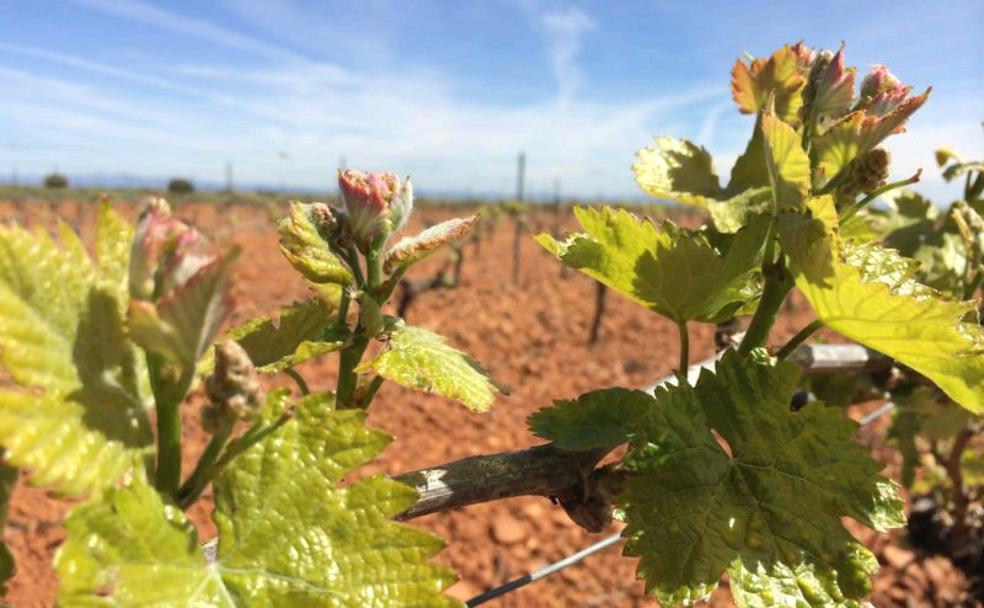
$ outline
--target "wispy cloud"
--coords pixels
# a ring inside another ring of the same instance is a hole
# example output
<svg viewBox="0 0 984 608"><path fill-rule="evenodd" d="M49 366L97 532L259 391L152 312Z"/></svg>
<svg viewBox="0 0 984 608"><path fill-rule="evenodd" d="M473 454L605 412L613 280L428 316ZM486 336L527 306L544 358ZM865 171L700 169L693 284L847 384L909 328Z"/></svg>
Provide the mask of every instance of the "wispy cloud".
<svg viewBox="0 0 984 608"><path fill-rule="evenodd" d="M557 178L563 182L563 192L618 197L637 195L629 168L634 153L656 133L689 137L713 151L719 175L725 178L754 124L733 110L723 73L706 76L699 70L641 94L598 95L597 79L608 75L587 70L584 58L612 40L611 24L598 9L592 14L560 0L522 0L501 5L518 21L529 62L522 67L539 82L532 94L506 98L486 95L487 85L439 55L404 57L393 33L406 19L398 4L348 8L369 28L376 36L357 35L318 17L325 8L293 0L226 0L235 16L212 12L214 22L137 0L72 0L89 9L81 12L99 20L157 28L186 47L208 50L171 55L156 62L147 49L118 48L113 60L97 60L62 43L60 52L36 45L0 43L0 88L10 92L0 99L0 133L19 146L6 149L4 162L31 163L46 170L56 161L68 172L143 170L157 175L186 174L195 179L220 179L223 161L233 160L238 178L254 182L279 182L308 187L329 187L336 159L345 155L350 165L412 173L421 189L508 194L513 190L516 152L525 150L529 159L529 191L549 195ZM908 135L892 138L896 174L931 165L931 147L948 142L974 156L980 149L980 132L953 118L979 111L979 87L970 86L947 94L970 102L971 106L919 112ZM342 53L318 53L318 45L336 34ZM93 145L101 152L66 154L68 145ZM128 61L131 49L144 55L138 62ZM441 12L428 4L430 17ZM237 52L215 54L216 47Z"/></svg>
<svg viewBox="0 0 984 608"><path fill-rule="evenodd" d="M183 35L195 37L232 48L250 52L276 60L304 60L303 56L295 52L267 42L215 24L205 20L187 16L160 8L156 6L136 0L71 0L85 7Z"/></svg>
<svg viewBox="0 0 984 608"><path fill-rule="evenodd" d="M77 56L32 46L7 43L0 41L0 51L52 62L66 66L116 78L139 84L177 92L189 92L189 89L166 79L133 71L110 66Z"/></svg>
<svg viewBox="0 0 984 608"><path fill-rule="evenodd" d="M4 50L134 83L177 92L239 111L233 113L203 109L190 134L187 123L169 134L159 120L147 121L156 114L166 116L166 102L119 103L119 113L92 105L92 98L118 99L120 95L80 86L61 98L75 109L69 113L46 104L43 116L67 131L89 136L101 129L117 133L116 139L142 137L162 148L155 158L173 173L186 159L167 164L164 151L197 146L200 155L233 155L240 175L260 181L268 177L271 159L277 158L276 171L282 178L305 186L328 182L334 160L343 154L353 164L415 173L423 189L508 192L512 189L515 153L526 149L531 161L530 190L550 191L555 179L563 180L565 191L623 195L634 191L627 167L636 146L642 143L654 122L673 126L667 119L673 109L716 96L718 90L700 86L657 98L601 103L576 98L584 78L576 62L585 34L597 26L576 8L537 12L536 25L544 34L544 49L557 82L558 94L528 104L504 106L460 97L453 79L436 69L360 71L334 63L304 59L214 24L127 0L81 0L89 7L187 36L208 38L214 43L238 49L248 48L267 59L280 59L263 65L185 64L170 68L167 75L138 72L67 54L7 45ZM200 161L202 167L218 167L218 157ZM23 105L12 109L30 125ZM64 93L72 88L69 82L58 82ZM171 116L177 126L182 117Z"/></svg>
<svg viewBox="0 0 984 608"><path fill-rule="evenodd" d="M558 89L558 96L562 103L567 103L572 99L583 83L584 76L576 62L577 55L581 51L585 34L597 28L594 21L580 9L573 7L568 7L563 9L548 11L538 14L538 24L544 33L547 43L547 54Z"/></svg>

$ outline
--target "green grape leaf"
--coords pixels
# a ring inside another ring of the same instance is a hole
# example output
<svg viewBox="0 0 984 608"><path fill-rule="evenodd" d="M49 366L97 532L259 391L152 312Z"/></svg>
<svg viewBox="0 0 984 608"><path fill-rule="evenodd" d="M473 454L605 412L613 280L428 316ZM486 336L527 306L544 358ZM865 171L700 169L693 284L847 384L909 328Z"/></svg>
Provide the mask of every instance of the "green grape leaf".
<svg viewBox="0 0 984 608"><path fill-rule="evenodd" d="M7 522L9 501L18 477L18 470L2 463L2 454L0 454L0 527L5 526ZM0 537L0 595L6 594L6 582L13 576L15 570L14 557Z"/></svg>
<svg viewBox="0 0 984 608"><path fill-rule="evenodd" d="M884 115L871 114L863 110L857 110L843 117L822 134L814 138L812 154L820 172L822 184L826 182L848 167L852 161L876 147L890 135L903 131L908 118L924 104L930 93L929 89L923 94L909 98Z"/></svg>
<svg viewBox="0 0 984 608"><path fill-rule="evenodd" d="M386 348L375 358L365 360L355 370L361 372L375 371L381 376L404 386L438 394L461 402L472 411L483 412L490 409L495 399L495 393L501 389L472 358L448 345L442 336L421 328L410 326L400 326L391 332Z"/></svg>
<svg viewBox="0 0 984 608"><path fill-rule="evenodd" d="M699 147L688 140L662 136L655 138L654 145L638 151L636 161L632 167L638 184L643 191L654 197L702 207L706 207L709 201L719 197L721 193L718 177L714 174L711 156L704 147Z"/></svg>
<svg viewBox="0 0 984 608"><path fill-rule="evenodd" d="M354 279L351 272L331 250L328 244L322 237L315 222L312 205L292 201L289 207L289 215L279 221L280 250L291 265L310 281L317 284L329 283L346 286L351 284Z"/></svg>
<svg viewBox="0 0 984 608"><path fill-rule="evenodd" d="M810 78L811 82L815 78L816 85L812 90L813 98L807 101L811 115L816 123L818 131L822 131L832 121L846 114L855 103L854 91L855 87L856 67L846 68L844 64L844 50L842 46L826 65L814 64ZM803 97L808 97L811 86L809 83ZM816 73L818 65L822 65L822 72Z"/></svg>
<svg viewBox="0 0 984 608"><path fill-rule="evenodd" d="M942 173L944 180L948 182L969 172L984 173L984 162L978 161L974 161L970 162L953 164L947 167Z"/></svg>
<svg viewBox="0 0 984 608"><path fill-rule="evenodd" d="M478 214L465 218L454 218L426 229L414 236L404 237L392 246L386 253L384 264L384 272L389 273L401 267L405 268L425 258L442 247L459 239L470 233L479 220Z"/></svg>
<svg viewBox="0 0 984 608"><path fill-rule="evenodd" d="M935 388L928 386L918 386L904 392L893 392L892 399L896 406L894 415L888 436L896 441L903 456L902 482L907 487L911 487L920 461L920 456L915 437L920 436L933 440L949 440L972 420L972 415L965 409L955 406L950 400L945 398Z"/></svg>
<svg viewBox="0 0 984 608"><path fill-rule="evenodd" d="M984 453L980 450L966 449L961 457L961 468L963 475L964 483L970 487L979 487L984 486Z"/></svg>
<svg viewBox="0 0 984 608"><path fill-rule="evenodd" d="M132 300L129 309L129 331L135 342L148 351L158 353L179 364L185 369L193 369L211 344L221 326L232 310L232 302L228 294L227 285L231 271L231 264L239 252L235 250L229 254L213 260L202 266L187 280L174 288L156 303L140 300Z"/></svg>
<svg viewBox="0 0 984 608"><path fill-rule="evenodd" d="M834 372L832 373L821 373L805 376L803 380L803 388L809 391L819 400L830 406L839 407L847 407L859 401L859 394L862 399L869 396L870 380L862 377L854 372Z"/></svg>
<svg viewBox="0 0 984 608"><path fill-rule="evenodd" d="M974 311L974 303L947 301L913 279L913 263L886 249L873 245L860 246L841 242L836 233L832 198L826 196L811 200L810 207L817 219L802 214L785 214L780 217L780 239L797 284L824 325L854 340L895 359L929 378L955 401L976 414L984 409L984 327L963 320Z"/></svg>
<svg viewBox="0 0 984 608"><path fill-rule="evenodd" d="M364 426L365 412L358 410L331 411L330 394L305 397L295 409L294 416L276 435L247 451L219 476L215 485L216 509L214 518L219 532L218 558L225 582L234 597L256 601L256 593L273 605L370 606L452 606L461 605L439 595L455 578L449 571L424 562L444 546L439 538L388 520L416 503L415 490L375 474L343 488L336 487L345 475L374 458L390 441L389 436ZM292 531L286 546L281 542L284 526Z"/></svg>
<svg viewBox="0 0 984 608"><path fill-rule="evenodd" d="M618 291L633 300L679 323L694 320L712 322L729 316L749 298L748 284L752 281L768 227L768 218L755 217L749 225L738 232L724 255L719 254L702 235L681 229L667 221L662 230L646 219L641 222L626 210L575 208L575 214L586 233L573 235L565 242L556 241L546 233L537 236L537 242L556 255L566 264Z"/></svg>
<svg viewBox="0 0 984 608"><path fill-rule="evenodd" d="M52 487L58 493L68 495L96 492L115 482L121 475L146 464L151 452L151 437L146 410L148 406L145 366L142 356L127 337L120 302L121 285L109 283L112 254L107 254L105 269L96 269L74 235L62 228L62 249L44 232L31 233L17 226L0 228L0 362L12 381L0 389L0 445L6 449L6 463L32 471L31 482Z"/></svg>
<svg viewBox="0 0 984 608"><path fill-rule="evenodd" d="M664 605L693 602L708 596L724 570L730 573L733 596L739 606L850 606L868 591L868 577L878 566L873 556L849 535L840 522L845 515L879 531L905 524L897 487L877 474L881 467L853 438L857 425L838 411L815 402L793 414L788 406L799 380L799 369L788 361L768 365L729 351L717 362L714 373L704 369L695 385L658 388L647 415L643 416L623 463L629 472L624 492L617 499L625 522L626 555L641 557L639 573Z"/></svg>
<svg viewBox="0 0 984 608"><path fill-rule="evenodd" d="M768 187L770 183L765 160L765 147L763 139L762 119L761 114L756 119L753 134L748 143L745 150L736 160L732 168L729 184L726 190L729 196L734 196L753 188Z"/></svg>
<svg viewBox="0 0 984 608"><path fill-rule="evenodd" d="M915 480L915 474L920 464L921 459L916 439L919 433L919 417L913 411L897 407L890 427L887 436L897 447L902 457L901 478L902 485L911 489ZM933 387L925 387L932 391Z"/></svg>
<svg viewBox="0 0 984 608"><path fill-rule="evenodd" d="M551 441L560 449L572 451L584 451L604 447L611 448L635 438L635 430L641 424L640 417L647 413L652 402L652 395L643 391L620 388L609 388L586 393L573 400L557 400L552 406L541 409L528 418L529 427L535 435Z"/></svg>
<svg viewBox="0 0 984 608"><path fill-rule="evenodd" d="M178 508L163 503L159 495L140 478L124 488L111 491L106 500L77 507L66 523L67 539L56 560L63 584L59 600L64 605L121 605L253 606L396 607L450 607L462 605L440 594L454 579L454 573L426 561L444 546L440 539L390 519L414 504L418 496L413 489L375 474L339 488L343 478L375 457L391 441L386 434L365 427L365 412L357 410L334 411L330 394L313 394L296 403L293 417L276 432L242 453L214 481L215 509L213 516L219 533L216 560L207 563L191 524Z"/></svg>
<svg viewBox="0 0 984 608"><path fill-rule="evenodd" d="M65 521L66 539L56 555L55 564L62 583L58 596L59 606L161 606L170 605L232 607L236 605L225 589L217 565L208 565L198 544L195 528L180 509L163 501L161 496L140 475L126 486L108 490L101 500L87 502L73 510Z"/></svg>
<svg viewBox="0 0 984 608"><path fill-rule="evenodd" d="M710 201L707 206L717 231L725 233L736 233L743 227L751 222L753 216L771 213L773 204L772 189L768 187L754 187L725 201Z"/></svg>
<svg viewBox="0 0 984 608"><path fill-rule="evenodd" d="M765 113L761 116L764 143L766 151L765 159L773 196L774 210L801 209L810 189L810 162L800 143L800 137L792 127L771 114Z"/></svg>
<svg viewBox="0 0 984 608"><path fill-rule="evenodd" d="M914 192L906 190L888 192L884 197L886 204L886 209L867 209L851 218L841 226L841 237L849 241L880 240L886 247L897 250L901 254L920 263L917 274L920 282L953 297L962 297L967 260L967 253L962 237L951 222L942 221L939 212L932 202ZM857 237L855 227L863 221L869 226L874 238Z"/></svg>
<svg viewBox="0 0 984 608"><path fill-rule="evenodd" d="M769 101L773 99L776 115L782 120L791 124L798 124L800 109L802 105L801 92L806 83L796 52L787 45L777 51L767 59L762 58L756 59L747 64L740 58L733 67L731 86L733 98L743 114L756 114L768 109Z"/></svg>
<svg viewBox="0 0 984 608"><path fill-rule="evenodd" d="M108 203L103 203L100 213L96 236L96 256L101 277L107 284L116 286L120 303L124 307L129 298L129 290L128 286L130 250L135 231L133 226L113 210Z"/></svg>
<svg viewBox="0 0 984 608"><path fill-rule="evenodd" d="M346 330L340 330L334 325L337 318L329 306L320 298L309 298L281 309L277 323L267 315L259 316L229 330L225 336L235 341L244 348L258 371L268 373L279 372L342 347L348 338ZM199 366L199 375L210 374L215 362L211 350Z"/></svg>

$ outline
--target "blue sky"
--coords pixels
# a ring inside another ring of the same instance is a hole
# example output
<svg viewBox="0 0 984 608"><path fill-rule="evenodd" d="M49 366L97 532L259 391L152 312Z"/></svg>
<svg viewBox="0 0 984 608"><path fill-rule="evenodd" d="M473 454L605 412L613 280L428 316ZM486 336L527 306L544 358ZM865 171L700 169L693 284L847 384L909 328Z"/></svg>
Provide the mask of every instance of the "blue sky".
<svg viewBox="0 0 984 608"><path fill-rule="evenodd" d="M126 174L158 178L177 175L222 183L225 161L233 161L237 182L330 189L340 156L352 167L410 173L419 191L507 195L513 191L516 153L527 151L529 192L548 196L558 179L565 194L583 197L624 197L638 194L629 169L635 151L659 133L691 138L713 151L718 174L726 177L751 128L751 119L735 110L728 88L730 66L744 50L759 56L801 38L814 47L834 48L846 41L848 63L863 71L880 62L918 90L935 87L928 105L915 116L906 135L893 137L894 174L905 177L922 165L928 172L921 189L936 197L954 197L957 189L942 185L932 164L932 149L945 142L973 157L984 157L984 43L980 34L984 5L980 0L957 2L560 2L530 0L430 1L209 0L165 3L158 0L4 0L0 8L0 171L35 177L56 167L69 175Z"/></svg>

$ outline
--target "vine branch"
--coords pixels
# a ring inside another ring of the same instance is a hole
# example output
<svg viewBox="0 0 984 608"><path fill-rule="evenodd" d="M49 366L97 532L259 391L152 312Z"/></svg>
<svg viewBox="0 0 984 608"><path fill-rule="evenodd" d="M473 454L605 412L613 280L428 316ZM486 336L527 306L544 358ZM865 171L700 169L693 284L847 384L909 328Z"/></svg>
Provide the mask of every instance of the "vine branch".
<svg viewBox="0 0 984 608"><path fill-rule="evenodd" d="M402 520L516 496L542 496L558 500L575 521L590 529L596 521L597 509L606 507L595 502L593 491L598 484L597 477L610 478L617 474L604 467L594 469L609 450L579 453L571 453L546 444L516 451L466 457L452 462L397 475L393 478L416 489L419 496L417 503L396 518ZM877 371L891 364L892 360L858 345L805 344L798 347L789 358L809 372L820 373L838 371ZM689 367L687 376L692 383L701 369L713 368L718 355ZM650 391L661 384L677 381L677 375L671 374L645 390ZM585 513L585 507L596 511Z"/></svg>

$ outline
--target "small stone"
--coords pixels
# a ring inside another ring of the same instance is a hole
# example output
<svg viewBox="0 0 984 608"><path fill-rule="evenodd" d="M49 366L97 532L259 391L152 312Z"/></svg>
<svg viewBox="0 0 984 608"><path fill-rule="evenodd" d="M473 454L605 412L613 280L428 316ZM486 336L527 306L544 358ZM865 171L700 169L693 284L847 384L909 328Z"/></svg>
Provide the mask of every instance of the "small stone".
<svg viewBox="0 0 984 608"><path fill-rule="evenodd" d="M899 570L906 568L914 560L914 556L912 552L908 550L892 545L888 545L884 549L882 554L886 562L893 567Z"/></svg>
<svg viewBox="0 0 984 608"><path fill-rule="evenodd" d="M905 574L903 579L908 587L912 589L922 589L929 586L929 579L920 564L914 564L906 569Z"/></svg>
<svg viewBox="0 0 984 608"><path fill-rule="evenodd" d="M502 515L493 520L491 528L493 538L498 542L504 544L512 544L522 541L526 536L526 530L523 523L510 515Z"/></svg>
<svg viewBox="0 0 984 608"><path fill-rule="evenodd" d="M947 585L947 566L949 566L946 559L942 557L931 557L923 561L923 568L926 573L934 585L939 589Z"/></svg>
<svg viewBox="0 0 984 608"><path fill-rule="evenodd" d="M514 544L510 549L510 553L512 557L516 560L521 563L527 561L529 557L530 553L529 549L523 544Z"/></svg>
<svg viewBox="0 0 984 608"><path fill-rule="evenodd" d="M545 515L545 507L538 499L537 501L531 502L523 506L523 511L526 518L534 522L539 520Z"/></svg>
<svg viewBox="0 0 984 608"><path fill-rule="evenodd" d="M460 601L466 601L480 594L481 590L474 584L466 580L460 580L446 590L446 594L450 597Z"/></svg>

